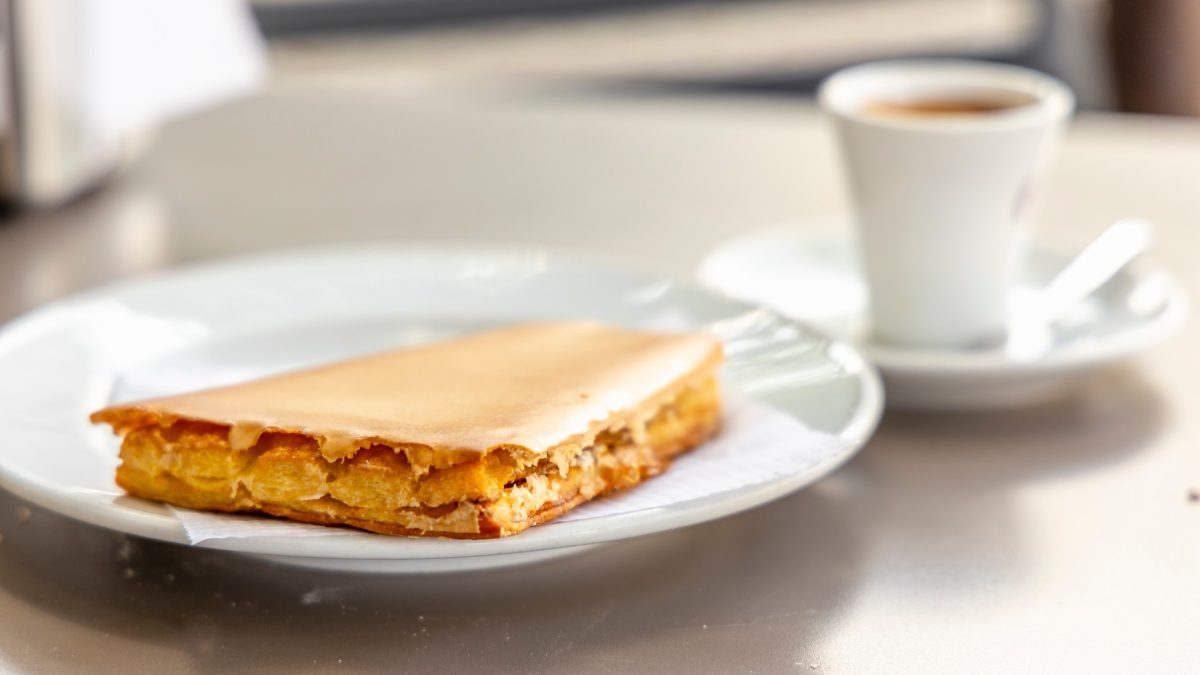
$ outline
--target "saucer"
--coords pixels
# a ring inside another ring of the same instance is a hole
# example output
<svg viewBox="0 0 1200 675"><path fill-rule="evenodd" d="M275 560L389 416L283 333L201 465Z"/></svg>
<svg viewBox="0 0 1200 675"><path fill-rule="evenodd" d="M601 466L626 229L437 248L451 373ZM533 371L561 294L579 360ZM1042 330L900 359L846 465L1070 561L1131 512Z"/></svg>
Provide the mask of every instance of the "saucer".
<svg viewBox="0 0 1200 675"><path fill-rule="evenodd" d="M957 350L911 348L874 342L870 338L866 291L856 247L848 226L836 230L793 223L760 230L720 245L703 260L698 273L701 283L735 298L761 304L820 327L834 335L858 344L884 375L889 406L922 409L989 409L1033 404L1064 393L1081 373L1120 361L1162 341L1181 326L1189 310L1186 295L1164 270L1144 259L1124 270L1052 326L1048 347L1038 353L1015 356L1001 349ZM1015 296L1033 294L1063 268L1074 254L1036 243L1013 291Z"/></svg>

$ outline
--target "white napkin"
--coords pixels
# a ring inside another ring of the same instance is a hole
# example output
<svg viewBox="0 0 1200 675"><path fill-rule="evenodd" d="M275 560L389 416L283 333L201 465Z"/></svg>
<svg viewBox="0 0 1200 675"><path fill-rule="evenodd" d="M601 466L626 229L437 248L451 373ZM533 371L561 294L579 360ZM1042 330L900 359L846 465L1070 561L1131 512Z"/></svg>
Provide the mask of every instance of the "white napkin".
<svg viewBox="0 0 1200 675"><path fill-rule="evenodd" d="M46 59L41 67L51 70L50 94L64 99L63 113L72 115L71 123L97 143L109 143L132 131L153 127L162 121L252 91L263 82L266 72L265 48L245 2L239 0L37 0L22 4L22 9L37 12L52 54L34 54L29 57Z"/></svg>
<svg viewBox="0 0 1200 675"><path fill-rule="evenodd" d="M812 430L793 417L764 404L736 399L727 405L721 431L715 438L677 459L665 473L631 489L584 504L552 522L558 523L597 518L653 509L690 500L706 498L808 470L846 449L849 442L834 436ZM302 524L255 516L219 514L171 508L184 526L190 544L218 538L346 536L359 533L349 529Z"/></svg>

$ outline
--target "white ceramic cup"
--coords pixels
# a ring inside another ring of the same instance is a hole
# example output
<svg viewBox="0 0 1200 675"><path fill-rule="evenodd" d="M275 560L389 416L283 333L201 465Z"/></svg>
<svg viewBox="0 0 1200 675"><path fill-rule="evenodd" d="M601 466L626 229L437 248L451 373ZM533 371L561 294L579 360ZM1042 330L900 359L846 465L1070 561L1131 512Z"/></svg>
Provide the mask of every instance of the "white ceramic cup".
<svg viewBox="0 0 1200 675"><path fill-rule="evenodd" d="M966 347L1003 336L1007 321L1007 302L1014 275L1024 256L1025 227L1033 214L1049 155L1073 110L1075 98L1064 84L1049 76L1020 67L959 60L912 60L879 62L852 67L832 75L820 88L819 101L835 120L859 231L860 244L870 294L873 339L899 345L942 349ZM1021 104L991 112L955 114L883 114L869 110L870 104L936 100L1017 100Z"/></svg>

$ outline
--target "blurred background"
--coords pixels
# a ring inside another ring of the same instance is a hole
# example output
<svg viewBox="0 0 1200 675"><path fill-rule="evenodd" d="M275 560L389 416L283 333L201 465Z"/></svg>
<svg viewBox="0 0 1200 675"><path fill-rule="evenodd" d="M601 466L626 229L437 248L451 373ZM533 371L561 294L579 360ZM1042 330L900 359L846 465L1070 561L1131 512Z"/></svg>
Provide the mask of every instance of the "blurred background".
<svg viewBox="0 0 1200 675"><path fill-rule="evenodd" d="M627 96L643 94L805 97L832 70L862 61L907 56L966 57L1016 63L1057 75L1075 89L1083 109L1192 116L1200 113L1200 3L1184 0L268 0L158 3L141 0L2 0L4 53L0 55L0 90L8 95L0 113L0 179L9 202L50 205L75 195L144 146L146 132L167 119L250 90L263 83L268 66L275 86L318 82L367 85L390 90L477 90L516 86Z"/></svg>
<svg viewBox="0 0 1200 675"><path fill-rule="evenodd" d="M1085 113L1149 113L1181 119L1200 115L1200 1L1180 0L178 0L0 0L0 203L0 282L15 290L0 298L2 317L98 281L186 260L249 250L357 239L404 238L486 238L596 248L678 250L681 261L740 228L798 215L842 210L828 141L807 101L822 78L838 68L864 61L905 56L968 57L1021 64L1060 76L1075 90ZM701 233L681 244L676 230L683 225ZM1110 218L1081 208L1076 217Z"/></svg>
<svg viewBox="0 0 1200 675"><path fill-rule="evenodd" d="M788 96L807 96L831 70L862 61L903 56L957 56L1018 63L1060 76L1076 90L1085 108L1190 115L1200 113L1200 6L1190 0L786 0L256 0L250 4L271 44L273 63L282 78L353 74L393 83L493 82L498 78L517 78L547 83L686 91L707 90Z"/></svg>

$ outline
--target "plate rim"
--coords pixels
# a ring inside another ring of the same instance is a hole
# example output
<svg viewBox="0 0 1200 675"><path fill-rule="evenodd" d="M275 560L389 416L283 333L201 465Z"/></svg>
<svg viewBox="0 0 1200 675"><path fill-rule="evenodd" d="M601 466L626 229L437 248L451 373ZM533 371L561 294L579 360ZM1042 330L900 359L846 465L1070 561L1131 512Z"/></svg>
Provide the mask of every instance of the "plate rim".
<svg viewBox="0 0 1200 675"><path fill-rule="evenodd" d="M857 380L859 391L857 406L836 435L847 443L845 449L809 469L757 486L749 486L725 493L715 507L704 498L600 519L606 522L639 520L652 513L659 515L658 525L610 534L587 528L522 544L520 536L493 539L456 541L454 555L437 550L407 552L403 555L361 554L337 555L328 544L338 538L275 537L212 539L190 544L181 523L161 504L127 496L139 508L97 509L105 501L84 499L87 491L43 484L0 458L0 487L23 499L71 519L124 534L208 549L289 558L344 560L405 561L481 557L609 542L671 530L713 520L753 508L798 490L837 469L857 453L876 430L884 409L884 390L879 372L861 350L817 327L779 314L782 319L800 326L829 341L829 355ZM577 252L567 248L521 244L393 242L395 241L286 248L189 262L87 288L21 314L0 326L0 357L29 330L33 330L74 307L118 293L192 275L219 275L231 269L273 261L292 262L359 255L364 252L415 255L510 255L515 252L540 254L557 261L583 262L647 281L668 281L681 290L701 294L747 310L757 309L756 305L723 295L690 280L656 273L588 252ZM110 493L101 493L110 504L113 498ZM609 526L608 531L629 529ZM487 547L500 550L470 550Z"/></svg>

